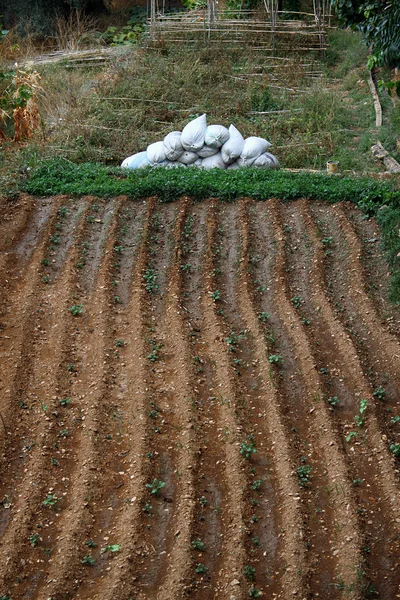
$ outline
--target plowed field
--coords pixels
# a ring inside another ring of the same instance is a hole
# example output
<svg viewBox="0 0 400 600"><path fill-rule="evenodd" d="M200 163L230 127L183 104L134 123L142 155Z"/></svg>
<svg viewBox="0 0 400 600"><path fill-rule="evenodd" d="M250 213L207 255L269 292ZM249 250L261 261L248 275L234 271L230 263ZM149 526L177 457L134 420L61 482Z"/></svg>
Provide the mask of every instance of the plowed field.
<svg viewBox="0 0 400 600"><path fill-rule="evenodd" d="M378 598L389 600L400 597L400 510L399 493L400 415L400 323L398 310L387 302L388 272L381 253L377 226L349 204L241 200L231 205L212 200L196 204L187 199L161 205L155 198L135 203L125 198L110 199L58 197L44 200L26 196L3 206L0 228L0 332L1 342L0 419L0 599L20 600L100 599L105 600L245 599Z"/></svg>

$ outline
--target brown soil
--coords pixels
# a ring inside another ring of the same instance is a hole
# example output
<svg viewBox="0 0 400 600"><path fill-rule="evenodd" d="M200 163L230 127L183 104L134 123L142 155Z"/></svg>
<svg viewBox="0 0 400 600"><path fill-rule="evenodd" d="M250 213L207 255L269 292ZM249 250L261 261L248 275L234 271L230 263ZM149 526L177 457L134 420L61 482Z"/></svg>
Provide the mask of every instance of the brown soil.
<svg viewBox="0 0 400 600"><path fill-rule="evenodd" d="M22 195L16 202L1 202L0 250L0 598L18 600L90 600L242 599L260 596L270 599L398 598L400 591L400 539L399 464L389 447L400 442L400 322L398 309L387 301L388 271L382 256L377 226L349 205L241 201L230 205L211 200L194 205L187 197L166 206L153 199L139 202L63 197L42 200Z"/></svg>

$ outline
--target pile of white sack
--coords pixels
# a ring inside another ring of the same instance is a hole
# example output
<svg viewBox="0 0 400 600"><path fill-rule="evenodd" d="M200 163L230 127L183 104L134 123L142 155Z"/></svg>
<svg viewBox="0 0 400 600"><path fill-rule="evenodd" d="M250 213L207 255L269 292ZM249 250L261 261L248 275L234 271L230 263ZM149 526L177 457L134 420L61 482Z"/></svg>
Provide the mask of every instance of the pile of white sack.
<svg viewBox="0 0 400 600"><path fill-rule="evenodd" d="M228 129L221 125L207 125L205 114L190 122L185 126L182 132L174 131L168 134L163 141L159 141L149 145L146 151L137 153L125 159L121 166L130 169L142 168L148 166L155 166L168 168L181 167L198 167L206 169L218 168L223 169L236 169L244 167L256 167L266 169L276 169L280 166L277 158L267 151L271 145L267 140L259 137L250 137L245 140L233 124Z"/></svg>

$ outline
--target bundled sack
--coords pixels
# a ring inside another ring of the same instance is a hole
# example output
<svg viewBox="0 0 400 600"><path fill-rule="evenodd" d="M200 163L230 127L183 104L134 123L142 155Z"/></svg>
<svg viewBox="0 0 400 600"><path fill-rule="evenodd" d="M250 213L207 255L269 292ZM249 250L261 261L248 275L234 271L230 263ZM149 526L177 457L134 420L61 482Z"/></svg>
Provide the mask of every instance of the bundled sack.
<svg viewBox="0 0 400 600"><path fill-rule="evenodd" d="M187 124L184 128L181 135L181 143L184 149L192 152L196 152L202 148L204 144L205 136L206 128L207 130L206 116L204 113L203 115L195 119Z"/></svg>
<svg viewBox="0 0 400 600"><path fill-rule="evenodd" d="M184 150L181 141L181 132L177 131L173 131L166 136L163 141L165 154L167 159L171 161L176 161L183 154Z"/></svg>
<svg viewBox="0 0 400 600"><path fill-rule="evenodd" d="M240 155L240 161L238 161L239 166L251 166L255 161L261 154L265 153L271 145L268 141L262 138L253 136L246 139L244 143L243 149Z"/></svg>
<svg viewBox="0 0 400 600"><path fill-rule="evenodd" d="M209 146L205 145L202 148L196 152L200 158L207 158L214 155L218 153L219 150L217 148L213 148Z"/></svg>
<svg viewBox="0 0 400 600"><path fill-rule="evenodd" d="M147 158L151 164L156 164L161 163L166 159L166 155L163 142L159 141L149 145L147 148Z"/></svg>
<svg viewBox="0 0 400 600"><path fill-rule="evenodd" d="M179 162L186 165L189 165L196 162L199 157L197 153L195 152L186 151L176 160Z"/></svg>
<svg viewBox="0 0 400 600"><path fill-rule="evenodd" d="M211 125L207 127L205 134L205 144L212 148L218 149L228 140L230 136L229 132L227 128L221 125Z"/></svg>
<svg viewBox="0 0 400 600"><path fill-rule="evenodd" d="M121 165L122 168L136 169L145 167L151 165L147 157L147 152L143 151L135 154L125 159L124 160Z"/></svg>
<svg viewBox="0 0 400 600"><path fill-rule="evenodd" d="M268 169L279 169L280 165L278 160L272 153L265 152L258 157L254 162L252 166L254 167Z"/></svg>
<svg viewBox="0 0 400 600"><path fill-rule="evenodd" d="M219 152L213 156L206 158L202 159L201 168L208 169L218 168L221 169L226 169L227 166L223 160L220 152Z"/></svg>
<svg viewBox="0 0 400 600"><path fill-rule="evenodd" d="M243 137L232 123L229 128L229 139L225 142L221 148L221 153L222 159L226 165L233 163L241 154L244 146L245 141Z"/></svg>

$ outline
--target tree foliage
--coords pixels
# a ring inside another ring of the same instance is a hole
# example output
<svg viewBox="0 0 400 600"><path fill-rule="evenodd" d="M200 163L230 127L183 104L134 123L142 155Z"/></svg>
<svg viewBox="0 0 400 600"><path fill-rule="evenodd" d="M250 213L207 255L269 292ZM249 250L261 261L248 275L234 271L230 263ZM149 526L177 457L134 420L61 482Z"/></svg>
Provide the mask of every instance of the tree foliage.
<svg viewBox="0 0 400 600"><path fill-rule="evenodd" d="M344 25L361 32L366 43L370 46L372 51L369 63L369 67L385 65L393 67L400 67L400 2L396 0L331 0L340 22Z"/></svg>

